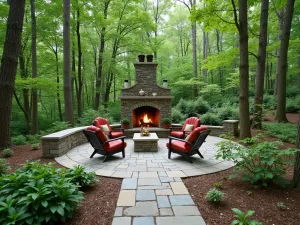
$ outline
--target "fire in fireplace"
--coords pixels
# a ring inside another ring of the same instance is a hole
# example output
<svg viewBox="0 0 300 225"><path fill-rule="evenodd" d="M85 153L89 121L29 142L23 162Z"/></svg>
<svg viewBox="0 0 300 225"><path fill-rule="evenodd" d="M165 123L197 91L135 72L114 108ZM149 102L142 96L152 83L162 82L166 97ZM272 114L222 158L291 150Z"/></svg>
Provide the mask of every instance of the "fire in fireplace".
<svg viewBox="0 0 300 225"><path fill-rule="evenodd" d="M140 127L141 125L153 127L159 127L160 119L160 115L159 110L153 107L147 106L142 106L144 107L135 108L137 109L133 110L133 115L132 120L133 118L133 123L132 123L134 127Z"/></svg>

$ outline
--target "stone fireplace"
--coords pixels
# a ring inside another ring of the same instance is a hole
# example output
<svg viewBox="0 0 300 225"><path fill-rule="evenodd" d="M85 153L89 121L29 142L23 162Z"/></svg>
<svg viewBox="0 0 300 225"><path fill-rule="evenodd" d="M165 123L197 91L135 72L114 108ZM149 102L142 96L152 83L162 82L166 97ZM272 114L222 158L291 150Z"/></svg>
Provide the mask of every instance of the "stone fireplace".
<svg viewBox="0 0 300 225"><path fill-rule="evenodd" d="M141 124L147 125L150 127L161 127L161 120L164 118L171 118L171 102L172 98L170 93L170 89L159 86L156 82L156 75L157 63L149 62L138 62L134 64L136 75L136 84L132 86L127 88L123 88L121 92L121 118L127 118L131 121L130 126L132 128L141 126ZM141 96L140 94L141 89L146 93Z"/></svg>

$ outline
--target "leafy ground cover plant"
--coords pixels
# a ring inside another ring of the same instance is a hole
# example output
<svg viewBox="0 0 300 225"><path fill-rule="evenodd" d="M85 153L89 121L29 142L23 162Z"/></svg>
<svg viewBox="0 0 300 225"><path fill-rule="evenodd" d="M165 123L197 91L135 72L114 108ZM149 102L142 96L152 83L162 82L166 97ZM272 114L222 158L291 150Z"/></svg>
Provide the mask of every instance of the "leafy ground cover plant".
<svg viewBox="0 0 300 225"><path fill-rule="evenodd" d="M257 143L257 137L249 139L240 142L249 144L250 142L252 145L245 147L237 143L230 141L226 141L218 143L217 145L219 148L217 152L217 159L222 158L222 159L234 161L236 164L234 170L239 172L231 175L230 178L233 178L242 175L242 179L253 184L258 185L266 186L270 183L275 183L281 185L287 185L287 180L282 177L286 174L287 165L293 165L293 157L297 150L295 149L288 149L278 150L278 146L282 144L281 142L267 142Z"/></svg>
<svg viewBox="0 0 300 225"><path fill-rule="evenodd" d="M211 189L207 192L205 199L206 197L207 201L211 202L215 204L219 203L224 197L224 193L220 191L215 188Z"/></svg>
<svg viewBox="0 0 300 225"><path fill-rule="evenodd" d="M20 135L12 137L12 143L15 145L22 145L26 144L26 137L23 135Z"/></svg>
<svg viewBox="0 0 300 225"><path fill-rule="evenodd" d="M32 144L32 150L38 150L39 148L39 143L34 143L36 144Z"/></svg>
<svg viewBox="0 0 300 225"><path fill-rule="evenodd" d="M282 141L286 141L295 144L296 137L297 133L297 128L295 124L283 123L264 123L263 125L266 130L266 134L270 136L278 138Z"/></svg>
<svg viewBox="0 0 300 225"><path fill-rule="evenodd" d="M11 157L13 154L13 150L8 148L6 150L5 148L2 152L2 156L5 157Z"/></svg>
<svg viewBox="0 0 300 225"><path fill-rule="evenodd" d="M79 165L70 169L67 173L66 177L72 178L71 179L71 181L76 184L82 187L86 186L90 186L98 182L98 179L96 177L96 173L94 172L88 172L90 173L85 172L85 168L83 166Z"/></svg>
<svg viewBox="0 0 300 225"><path fill-rule="evenodd" d="M6 174L7 174L10 169L10 165L9 167L8 163L6 163L5 159L0 158L0 177Z"/></svg>
<svg viewBox="0 0 300 225"><path fill-rule="evenodd" d="M261 225L263 224L255 220L251 220L247 218L250 217L254 215L255 211L251 210L249 210L245 213L240 210L236 208L234 208L231 210L235 213L234 217L237 218L230 224L233 225Z"/></svg>
<svg viewBox="0 0 300 225"><path fill-rule="evenodd" d="M0 193L0 224L54 224L59 221L63 221L67 218L70 218L83 197L83 193L79 189L80 186L73 181L79 179L80 175L73 179L72 172L70 175L66 169L56 169L51 163L42 165L38 162L27 162L24 168L20 168L14 173L0 177L0 184L1 188Z"/></svg>

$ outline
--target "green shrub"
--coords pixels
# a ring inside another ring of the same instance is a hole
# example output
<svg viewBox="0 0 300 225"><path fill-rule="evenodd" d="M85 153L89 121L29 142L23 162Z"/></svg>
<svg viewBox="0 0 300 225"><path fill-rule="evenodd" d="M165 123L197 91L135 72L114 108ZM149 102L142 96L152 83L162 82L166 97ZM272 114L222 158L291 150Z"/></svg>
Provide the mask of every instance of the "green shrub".
<svg viewBox="0 0 300 225"><path fill-rule="evenodd" d="M15 145L25 145L26 143L26 137L23 135L20 135L12 137L12 143Z"/></svg>
<svg viewBox="0 0 300 225"><path fill-rule="evenodd" d="M186 111L183 113L188 117L198 117L196 106L195 107L194 101L190 100L188 101L187 102Z"/></svg>
<svg viewBox="0 0 300 225"><path fill-rule="evenodd" d="M163 118L162 120L162 124L171 124L171 120L168 118Z"/></svg>
<svg viewBox="0 0 300 225"><path fill-rule="evenodd" d="M83 197L82 193L75 184L71 180L73 179L66 177L66 169L55 169L53 164L46 164L42 165L37 162L27 162L25 167L19 169L14 173L0 177L0 184L1 188L0 193L0 224L55 224L66 219L71 217L79 202Z"/></svg>
<svg viewBox="0 0 300 225"><path fill-rule="evenodd" d="M270 136L278 138L282 141L289 142L295 144L297 132L297 127L295 124L283 123L263 123L264 130L265 128L266 130L266 134Z"/></svg>
<svg viewBox="0 0 300 225"><path fill-rule="evenodd" d="M89 110L84 111L81 118L79 120L81 125L91 125L96 118L99 117L99 112L95 110L91 109L87 109Z"/></svg>
<svg viewBox="0 0 300 225"><path fill-rule="evenodd" d="M245 147L237 143L230 141L224 141L217 144L218 148L216 157L217 159L221 158L227 160L234 161L236 165L233 170L240 172L229 177L234 178L241 174L243 180L251 183L257 185L267 186L268 184L273 183L281 185L284 185L288 182L283 177L286 173L287 165L292 165L293 161L292 159L297 150L295 149L290 149L278 150L278 146L282 143L278 142L264 142ZM246 143L252 143L249 139ZM246 141L242 141L245 143Z"/></svg>
<svg viewBox="0 0 300 225"><path fill-rule="evenodd" d="M300 112L300 97L295 97L297 98L287 98L286 101L287 99L286 104L286 112L289 113L296 113Z"/></svg>
<svg viewBox="0 0 300 225"><path fill-rule="evenodd" d="M57 121L53 123L51 128L42 133L45 134L49 134L57 132L63 130L70 128L70 124L68 122L62 121Z"/></svg>
<svg viewBox="0 0 300 225"><path fill-rule="evenodd" d="M39 142L40 140L40 135L36 134L37 135L28 135L26 136L27 140L26 142L30 144L34 144Z"/></svg>
<svg viewBox="0 0 300 225"><path fill-rule="evenodd" d="M5 159L0 158L0 177L6 174L7 174L10 169L10 165L9 167L8 163L6 163Z"/></svg>
<svg viewBox="0 0 300 225"><path fill-rule="evenodd" d="M207 113L210 109L210 107L207 101L203 100L203 98L202 97L198 97L196 101L194 103L195 112L198 114L203 114Z"/></svg>
<svg viewBox="0 0 300 225"><path fill-rule="evenodd" d="M230 224L233 225L261 225L263 224L255 220L249 220L248 217L250 217L254 215L255 211L251 210L249 210L245 213L240 210L236 208L234 208L231 210L235 213L234 217L237 218Z"/></svg>
<svg viewBox="0 0 300 225"><path fill-rule="evenodd" d="M209 84L200 89L201 96L203 96L203 98L209 102L210 102L211 105L215 105L213 104L220 102L221 98L222 98L221 93L221 89L219 85L215 84ZM204 111L203 113L205 113Z"/></svg>
<svg viewBox="0 0 300 225"><path fill-rule="evenodd" d="M13 154L14 153L12 149L6 148L8 149L4 149L2 152L2 156L5 157L11 157Z"/></svg>
<svg viewBox="0 0 300 225"><path fill-rule="evenodd" d="M130 123L129 119L125 118L123 119L122 120L122 124L130 124Z"/></svg>
<svg viewBox="0 0 300 225"><path fill-rule="evenodd" d="M233 104L229 105L225 104L227 105L224 105L220 108L217 109L216 112L217 110L217 114L219 118L219 119L223 121L223 120L234 119L239 119L239 110L238 106L232 105Z"/></svg>
<svg viewBox="0 0 300 225"><path fill-rule="evenodd" d="M184 120L185 116L177 109L176 108L172 108L171 117L172 122L175 123L180 123Z"/></svg>
<svg viewBox="0 0 300 225"><path fill-rule="evenodd" d="M292 98L298 96L300 96L300 91L298 87L296 86L291 86L293 87L288 87L286 90L286 97L288 98Z"/></svg>
<svg viewBox="0 0 300 225"><path fill-rule="evenodd" d="M201 120L201 124L210 125L214 125L218 126L223 124L221 123L224 122L220 119L219 118L216 114L211 113L207 113L203 115L201 115L200 120Z"/></svg>
<svg viewBox="0 0 300 225"><path fill-rule="evenodd" d="M224 197L224 193L214 188L212 189L210 189L207 193L205 199L206 197L207 201L214 203L219 203Z"/></svg>
<svg viewBox="0 0 300 225"><path fill-rule="evenodd" d="M185 113L187 110L187 105L188 105L187 101L181 98L178 103L177 102L176 109L178 109L182 114L186 114Z"/></svg>
<svg viewBox="0 0 300 225"><path fill-rule="evenodd" d="M217 182L214 184L215 188L220 189L222 188L222 183L221 182Z"/></svg>
<svg viewBox="0 0 300 225"><path fill-rule="evenodd" d="M265 109L269 109L272 110L276 109L277 103L276 97L273 95L265 94L263 97L263 106Z"/></svg>
<svg viewBox="0 0 300 225"><path fill-rule="evenodd" d="M72 168L67 172L67 176L65 177L71 178L71 182L78 185L82 187L86 186L90 186L95 184L98 180L96 177L96 176L95 172L85 172L84 167L79 165Z"/></svg>
<svg viewBox="0 0 300 225"><path fill-rule="evenodd" d="M36 144L32 144L32 150L38 150L39 148L39 143L34 143Z"/></svg>

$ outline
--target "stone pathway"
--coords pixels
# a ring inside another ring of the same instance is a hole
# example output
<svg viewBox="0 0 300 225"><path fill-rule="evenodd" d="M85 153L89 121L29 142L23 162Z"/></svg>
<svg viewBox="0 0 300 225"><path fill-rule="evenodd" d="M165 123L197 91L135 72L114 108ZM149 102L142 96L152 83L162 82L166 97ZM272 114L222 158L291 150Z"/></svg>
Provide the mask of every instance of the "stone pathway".
<svg viewBox="0 0 300 225"><path fill-rule="evenodd" d="M195 205L187 189L181 179L181 173L177 172L168 175L166 172L138 172L135 178L124 178L122 184L120 194L118 200L112 225L184 225L206 225L198 209Z"/></svg>
<svg viewBox="0 0 300 225"><path fill-rule="evenodd" d="M220 160L216 160L215 155L217 149L215 145L224 139L212 136L208 136L205 143L201 146L200 151L204 157L202 160L198 155L192 156L193 164L189 163L182 157L176 154L172 154L168 160L166 144L169 140L165 137L158 140L158 152L134 152L134 145L132 139L126 139L127 145L125 158L122 158L121 153L113 156L103 163L104 156L97 154L91 160L89 157L93 151L92 146L88 143L75 147L66 154L60 157L54 158L58 163L68 168L78 165L84 165L87 171L95 171L97 175L120 178L124 178L122 184L112 225L206 225L198 209L195 205L190 195L181 178L212 173L227 169L235 165L233 162Z"/></svg>

